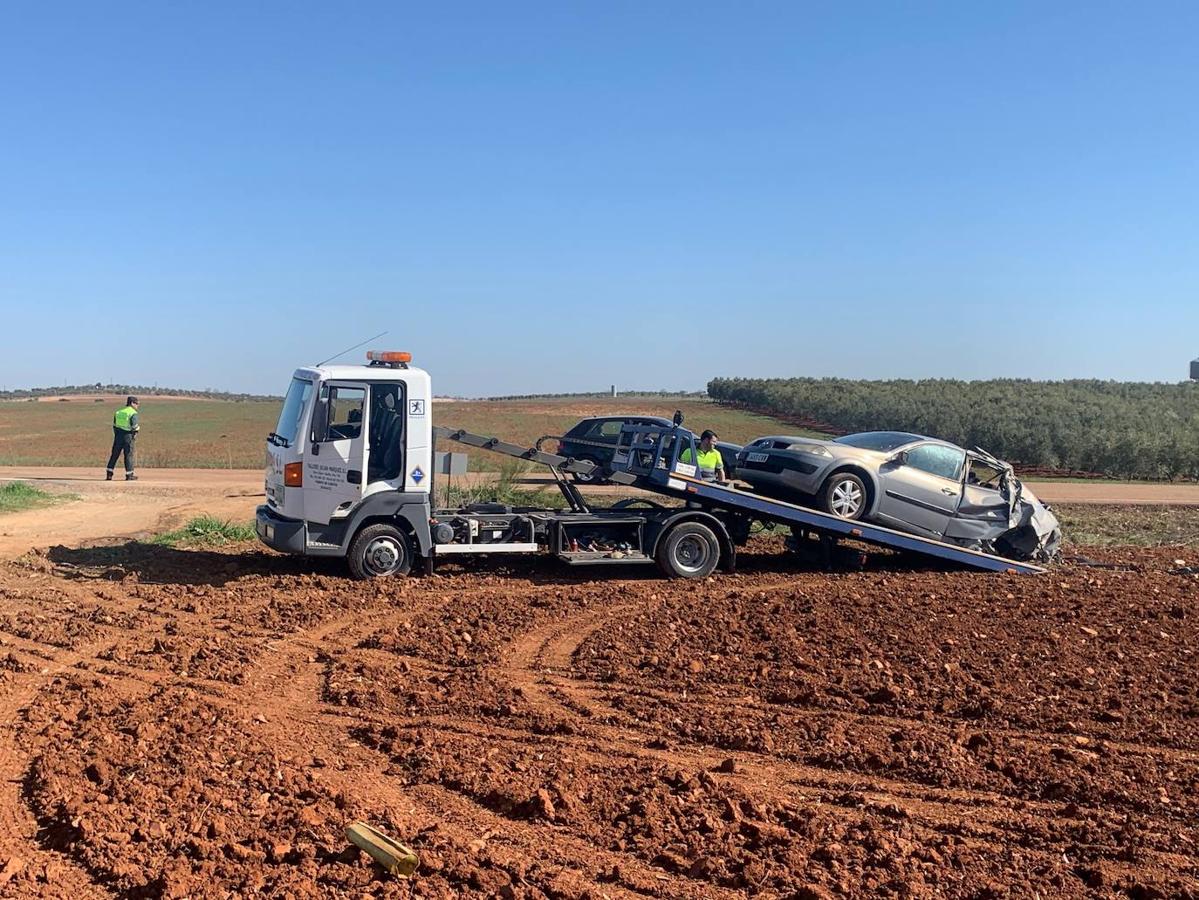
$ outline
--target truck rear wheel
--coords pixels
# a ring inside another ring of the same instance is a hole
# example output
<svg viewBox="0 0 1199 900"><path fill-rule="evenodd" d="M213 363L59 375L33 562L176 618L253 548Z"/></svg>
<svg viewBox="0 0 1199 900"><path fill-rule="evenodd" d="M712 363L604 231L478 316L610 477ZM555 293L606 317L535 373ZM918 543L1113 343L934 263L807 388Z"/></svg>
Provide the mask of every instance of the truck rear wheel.
<svg viewBox="0 0 1199 900"><path fill-rule="evenodd" d="M705 578L716 568L720 558L720 545L716 536L710 528L700 522L686 522L673 527L660 542L657 552L657 561L660 568L669 578Z"/></svg>
<svg viewBox="0 0 1199 900"><path fill-rule="evenodd" d="M411 544L406 534L392 525L382 523L365 527L355 537L350 545L347 559L352 576L362 580L405 575L410 571L412 557Z"/></svg>

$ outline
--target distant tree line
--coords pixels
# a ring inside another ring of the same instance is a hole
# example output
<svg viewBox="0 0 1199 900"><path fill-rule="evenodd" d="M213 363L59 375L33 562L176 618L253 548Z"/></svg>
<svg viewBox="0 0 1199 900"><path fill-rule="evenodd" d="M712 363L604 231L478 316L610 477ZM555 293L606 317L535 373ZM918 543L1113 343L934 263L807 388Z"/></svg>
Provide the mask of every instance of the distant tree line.
<svg viewBox="0 0 1199 900"><path fill-rule="evenodd" d="M979 447L1021 466L1106 474L1114 477L1154 479L1199 478L1199 383L1139 383L1091 380L1043 381L1004 379L982 381L934 380L763 379L717 378L708 383L708 394L715 400L781 416L826 423L841 433L875 430L903 430L931 435L968 447Z"/></svg>
<svg viewBox="0 0 1199 900"><path fill-rule="evenodd" d="M66 395L106 395L165 396L188 397L217 400L250 401L281 400L280 396L219 391L210 389L200 390L179 389L140 385L94 383L85 385L73 385L0 391L0 400L36 399L40 397Z"/></svg>
<svg viewBox="0 0 1199 900"><path fill-rule="evenodd" d="M599 399L612 397L611 391L596 391L594 392L555 393L547 393L491 396L483 399L497 401L520 400L557 399ZM704 391L685 391L660 389L655 391L637 390L617 391L617 398L644 398L648 397L659 398L671 397L688 398L701 398L707 395Z"/></svg>

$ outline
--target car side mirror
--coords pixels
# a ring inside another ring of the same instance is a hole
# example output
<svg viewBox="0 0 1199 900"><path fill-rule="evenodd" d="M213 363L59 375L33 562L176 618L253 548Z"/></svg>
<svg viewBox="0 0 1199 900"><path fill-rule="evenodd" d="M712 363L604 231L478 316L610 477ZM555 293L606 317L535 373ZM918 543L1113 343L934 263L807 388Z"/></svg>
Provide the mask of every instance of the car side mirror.
<svg viewBox="0 0 1199 900"><path fill-rule="evenodd" d="M908 453L906 450L899 452L892 457L891 462L898 466L903 466L908 464Z"/></svg>

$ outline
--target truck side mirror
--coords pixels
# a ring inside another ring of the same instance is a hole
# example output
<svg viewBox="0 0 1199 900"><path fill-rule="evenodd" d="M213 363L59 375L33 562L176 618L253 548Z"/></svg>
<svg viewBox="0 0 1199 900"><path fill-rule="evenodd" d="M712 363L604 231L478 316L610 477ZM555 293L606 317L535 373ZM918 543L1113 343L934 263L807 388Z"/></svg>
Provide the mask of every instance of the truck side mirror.
<svg viewBox="0 0 1199 900"><path fill-rule="evenodd" d="M684 416L681 410L676 410L673 417L673 426L678 427L682 425L684 420Z"/></svg>
<svg viewBox="0 0 1199 900"><path fill-rule="evenodd" d="M317 401L314 407L312 421L312 440L315 445L327 439L328 421L328 399L322 398Z"/></svg>

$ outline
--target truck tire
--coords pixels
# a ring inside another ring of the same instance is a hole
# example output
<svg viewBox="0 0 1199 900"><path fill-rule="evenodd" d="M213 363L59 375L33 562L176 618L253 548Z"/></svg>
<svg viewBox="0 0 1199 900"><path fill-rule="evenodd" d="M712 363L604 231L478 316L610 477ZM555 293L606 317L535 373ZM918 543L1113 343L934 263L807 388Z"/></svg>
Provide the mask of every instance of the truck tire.
<svg viewBox="0 0 1199 900"><path fill-rule="evenodd" d="M350 544L347 560L353 578L363 580L406 575L410 570L412 559L411 541L404 532L390 524L380 523L365 527L358 533Z"/></svg>
<svg viewBox="0 0 1199 900"><path fill-rule="evenodd" d="M869 495L863 482L859 476L849 471L835 472L826 480L819 497L821 510L842 519L859 520L867 511Z"/></svg>
<svg viewBox="0 0 1199 900"><path fill-rule="evenodd" d="M684 522L674 527L664 536L659 544L656 556L659 567L668 577L693 579L706 577L712 573L720 561L720 544L714 532L707 526L698 522Z"/></svg>
<svg viewBox="0 0 1199 900"><path fill-rule="evenodd" d="M590 473L584 474L576 472L571 473L575 482L587 485L598 485L606 483L607 480L603 472L601 463L595 458L591 456L581 456L574 459L580 462L590 462L598 467Z"/></svg>

